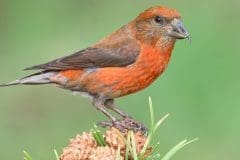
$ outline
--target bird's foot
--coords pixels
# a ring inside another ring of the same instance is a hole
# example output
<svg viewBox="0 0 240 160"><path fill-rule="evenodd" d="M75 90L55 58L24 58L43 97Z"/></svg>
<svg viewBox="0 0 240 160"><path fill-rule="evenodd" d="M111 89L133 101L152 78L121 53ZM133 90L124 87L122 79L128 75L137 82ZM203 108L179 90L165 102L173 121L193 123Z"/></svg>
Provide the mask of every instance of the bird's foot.
<svg viewBox="0 0 240 160"><path fill-rule="evenodd" d="M104 128L107 127L113 127L124 133L129 132L127 131L131 130L135 132L140 132L145 135L147 135L148 129L140 122L138 122L130 117L127 117L121 120L112 121L112 122L107 121L103 121L98 124L100 126Z"/></svg>

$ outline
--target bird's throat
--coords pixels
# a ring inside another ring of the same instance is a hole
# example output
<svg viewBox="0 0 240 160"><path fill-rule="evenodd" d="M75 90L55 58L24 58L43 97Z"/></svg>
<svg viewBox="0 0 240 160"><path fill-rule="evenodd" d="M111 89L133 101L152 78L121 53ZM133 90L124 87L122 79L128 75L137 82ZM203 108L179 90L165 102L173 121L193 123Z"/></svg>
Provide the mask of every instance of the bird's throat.
<svg viewBox="0 0 240 160"><path fill-rule="evenodd" d="M133 67L139 68L143 68L141 69L148 67L148 69L152 68L157 70L157 68L162 68L162 67L167 65L171 56L174 45L175 42L169 42L171 41L163 43L162 42L157 43L155 46L143 45L141 47L141 52L136 61L136 62ZM164 68L165 70L165 67Z"/></svg>

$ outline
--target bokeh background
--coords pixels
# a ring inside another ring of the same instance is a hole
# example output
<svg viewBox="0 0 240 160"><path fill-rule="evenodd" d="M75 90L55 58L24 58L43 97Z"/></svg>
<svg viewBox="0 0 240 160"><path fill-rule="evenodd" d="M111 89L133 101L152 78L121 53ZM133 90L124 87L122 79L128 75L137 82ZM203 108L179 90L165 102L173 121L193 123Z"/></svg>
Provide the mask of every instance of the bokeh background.
<svg viewBox="0 0 240 160"><path fill-rule="evenodd" d="M232 160L240 159L240 72L239 54L240 46L240 23L239 19L240 13L240 0L223 1L215 0L183 0L179 1L173 0L67 0L43 0L39 1L27 0L0 0L0 82L7 82L32 73L28 71L22 71L23 68L51 60L58 57L75 52L88 46L135 18L138 13L151 6L162 4L176 8L181 12L184 22L192 36L192 45L185 41L179 41L176 45L170 64L166 72L148 88L140 92L117 100L117 104L123 109L148 126L149 122L148 109L148 96L152 96L157 118L169 113L171 117L163 124L155 137L155 141L160 140L160 153L163 154L174 145L182 139L199 137L201 139L187 147L176 155L173 159L186 160L221 160L225 159ZM106 118L93 108L89 100L73 95L69 92L50 86L17 86L8 88L0 88L0 159L22 159L22 150L27 150L34 159L54 159L53 149L56 148L60 154L62 149L67 144L69 138L80 132L90 130L95 122Z"/></svg>

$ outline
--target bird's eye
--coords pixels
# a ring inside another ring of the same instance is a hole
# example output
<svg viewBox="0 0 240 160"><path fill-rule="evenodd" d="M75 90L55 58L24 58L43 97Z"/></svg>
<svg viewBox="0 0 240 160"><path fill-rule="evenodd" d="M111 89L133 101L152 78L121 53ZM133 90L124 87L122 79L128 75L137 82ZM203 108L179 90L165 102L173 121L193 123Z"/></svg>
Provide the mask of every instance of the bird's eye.
<svg viewBox="0 0 240 160"><path fill-rule="evenodd" d="M155 22L161 24L162 24L166 21L165 20L164 18L160 16L156 16L155 18Z"/></svg>

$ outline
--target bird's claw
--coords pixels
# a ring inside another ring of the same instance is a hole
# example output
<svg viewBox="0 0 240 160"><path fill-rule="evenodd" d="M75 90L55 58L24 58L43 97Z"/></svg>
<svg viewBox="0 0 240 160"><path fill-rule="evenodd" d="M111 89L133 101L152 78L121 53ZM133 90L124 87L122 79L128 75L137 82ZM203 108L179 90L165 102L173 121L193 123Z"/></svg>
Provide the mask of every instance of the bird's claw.
<svg viewBox="0 0 240 160"><path fill-rule="evenodd" d="M104 128L109 127L113 127L124 133L129 132L127 131L131 130L135 132L140 132L145 135L147 135L148 129L140 122L138 122L130 117L127 117L121 120L112 121L112 122L107 121L103 121L97 124L100 126Z"/></svg>

